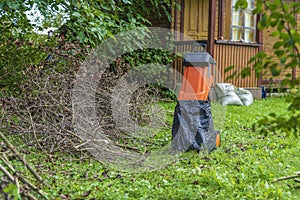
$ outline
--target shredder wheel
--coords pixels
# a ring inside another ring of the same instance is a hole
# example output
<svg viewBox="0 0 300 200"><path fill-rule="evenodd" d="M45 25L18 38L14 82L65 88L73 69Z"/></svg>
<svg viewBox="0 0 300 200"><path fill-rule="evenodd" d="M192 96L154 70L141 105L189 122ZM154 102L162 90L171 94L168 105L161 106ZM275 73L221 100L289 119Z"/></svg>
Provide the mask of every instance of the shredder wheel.
<svg viewBox="0 0 300 200"><path fill-rule="evenodd" d="M216 147L220 147L221 145L221 137L220 132L217 132L216 135Z"/></svg>

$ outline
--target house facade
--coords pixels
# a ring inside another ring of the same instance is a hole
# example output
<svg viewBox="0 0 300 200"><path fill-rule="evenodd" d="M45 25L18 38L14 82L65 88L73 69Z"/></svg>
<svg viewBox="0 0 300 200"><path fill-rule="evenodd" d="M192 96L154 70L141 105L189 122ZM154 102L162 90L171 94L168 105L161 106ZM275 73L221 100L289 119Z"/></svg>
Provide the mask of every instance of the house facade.
<svg viewBox="0 0 300 200"><path fill-rule="evenodd" d="M272 30L268 29L263 31L257 30L257 24L261 17L252 14L255 4L254 0L248 0L248 8L244 10L236 10L234 6L237 0L177 0L176 2L181 8L172 10L172 21L170 22L165 18L157 20L153 19L151 20L154 26L168 28L184 34L176 37L177 42L177 52L191 51L193 44L190 39L208 44L208 51L217 62L217 72L215 75L215 82L224 82L231 83L238 87L249 88L257 88L262 85L269 87L271 83L279 85L280 81L284 78L284 74L290 73L292 80L300 76L300 69L288 69L280 76L272 77L267 71L260 75L256 75L253 69L250 76L242 79L238 74L245 68L249 66L248 61L259 52L264 51L269 55L273 55L273 45L276 41L276 38L271 36ZM175 69L182 72L182 60L178 59L174 64ZM223 71L230 66L235 66L225 72ZM234 77L231 79L226 79L229 77ZM185 39L184 35L189 36Z"/></svg>

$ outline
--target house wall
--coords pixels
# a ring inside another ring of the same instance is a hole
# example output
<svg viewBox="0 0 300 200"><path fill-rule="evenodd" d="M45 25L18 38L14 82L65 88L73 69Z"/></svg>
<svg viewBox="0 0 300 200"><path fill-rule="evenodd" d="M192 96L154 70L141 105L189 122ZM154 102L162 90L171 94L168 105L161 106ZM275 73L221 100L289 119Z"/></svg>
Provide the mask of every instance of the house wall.
<svg viewBox="0 0 300 200"><path fill-rule="evenodd" d="M246 45L234 43L229 43L230 38L231 10L231 0L223 0L222 4L217 0L216 3L215 16L216 14L214 39L216 42L214 46L214 53L213 57L217 62L215 78L215 82L226 82L235 84L238 87L243 87L254 88L258 86L258 79L253 72L252 76L244 79L237 76L230 80L226 79L233 74L235 70L239 72L247 66L247 61L259 51L259 45ZM176 2L182 6L180 10L173 10L174 20L171 27L175 30L180 31L186 34L194 40L207 41L208 39L208 20L209 0L181 0ZM193 43L187 41L187 38L177 38L177 40L182 41L177 43L177 52L187 52L192 51L192 47ZM177 59L174 63L174 68L183 74L182 59ZM226 68L233 65L235 65L234 69L226 73L223 72ZM220 15L224 16L221 26ZM181 81L179 77L174 77L177 82ZM219 6L223 6L223 12L220 12ZM207 28L198 27L204 24ZM203 33L196 34L199 29ZM188 22L194 18L194 22ZM195 14L196 12L202 14L200 15ZM202 8L198 8L201 4ZM222 29L222 33L220 33L220 29Z"/></svg>
<svg viewBox="0 0 300 200"><path fill-rule="evenodd" d="M258 87L262 84L268 85L267 79L268 81L271 77L270 72L265 70L261 77L256 76L253 70L251 76L244 79L237 76L233 79L229 80L225 79L229 76L233 75L235 71L239 72L244 68L248 66L248 60L260 51L264 51L269 55L273 55L273 46L277 39L271 36L272 29L263 30L262 36L256 35L258 43L252 43L252 44L240 42L234 42L230 41L231 15L231 0L216 0L216 10L215 31L214 38L215 42L214 49L214 55L212 55L217 62L217 66L219 74L215 81L230 82L239 87L253 88ZM182 33L186 33L194 39L199 40L208 40L208 12L209 0L175 0L177 4L181 6L181 8L172 10L173 21L168 24L171 29ZM177 43L177 52L187 51L191 51L192 47L192 44L188 42ZM181 59L177 59L174 63L174 68L183 74ZM298 69L293 71L290 69L285 71L298 77L300 77L300 70ZM224 71L227 67L235 65L235 68L225 73ZM283 79L284 77L283 73L278 77L273 77L274 80ZM186 40L178 35L174 37L179 41L183 41ZM206 27L199 28L199 25L204 25L204 23ZM164 26L156 22L154 25ZM200 12L202 17L198 17ZM193 22L189 22L189 20L194 20ZM182 81L175 78L176 81ZM201 33L197 33L200 29Z"/></svg>
<svg viewBox="0 0 300 200"><path fill-rule="evenodd" d="M258 86L258 79L255 75L255 71L251 69L251 76L246 76L248 77L243 78L239 75L243 69L249 66L247 63L253 56L259 52L259 46L248 46L240 44L232 44L225 42L220 41L215 44L214 58L217 62L217 70L215 75L216 79L215 82L222 82L231 83L236 86L246 88L244 87L250 88L254 88ZM227 67L234 66L231 70L224 72ZM228 78L232 76L229 80Z"/></svg>
<svg viewBox="0 0 300 200"><path fill-rule="evenodd" d="M276 29L277 28L269 28L263 31L263 51L268 55L266 56L270 56L274 59L271 60L277 63L278 63L278 67L282 70L280 75L278 76L272 76L271 70L267 69L263 70L262 77L262 85L263 85L268 88L273 88L288 87L286 86L281 86L280 83L282 80L286 78L285 74L289 74L295 78L300 76L300 72L299 68L293 70L289 68L290 69L284 69L284 65L280 65L280 62L277 57L274 53L273 46L278 40L278 38L271 35ZM300 23L300 15L294 17L298 18L297 19L299 25Z"/></svg>
<svg viewBox="0 0 300 200"><path fill-rule="evenodd" d="M216 3L217 12L216 16L215 35L214 55L213 56L217 63L217 67L216 82L224 82L231 83L238 87L255 88L259 86L258 82L259 80L254 71L255 70L251 70L251 76L243 78L239 75L242 70L249 66L248 61L252 57L256 55L260 50L260 45L255 43L234 42L230 41L230 34L232 13L231 11L232 7L231 0L217 0ZM224 72L225 69L232 66L235 66L231 70Z"/></svg>

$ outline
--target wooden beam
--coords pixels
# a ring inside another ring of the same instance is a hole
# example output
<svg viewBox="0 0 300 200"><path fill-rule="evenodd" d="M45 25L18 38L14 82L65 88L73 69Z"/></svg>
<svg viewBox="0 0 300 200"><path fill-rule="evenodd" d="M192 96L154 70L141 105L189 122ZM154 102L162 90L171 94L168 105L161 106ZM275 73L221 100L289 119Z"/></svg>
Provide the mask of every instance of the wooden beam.
<svg viewBox="0 0 300 200"><path fill-rule="evenodd" d="M259 45L260 43L259 52L261 52L263 51L263 31L258 29L257 26L258 22L261 20L262 16L262 14L258 14L260 15L257 15L256 26L256 38L257 36L256 40ZM258 79L258 83L257 83L259 87L262 83L263 85L262 73L261 71L260 76Z"/></svg>
<svg viewBox="0 0 300 200"><path fill-rule="evenodd" d="M209 3L209 12L208 35L208 52L212 55L210 56L214 56L214 52L215 30L215 26L216 8L216 0L210 0Z"/></svg>
<svg viewBox="0 0 300 200"><path fill-rule="evenodd" d="M173 5L172 10L173 8L173 13L174 25L173 23L174 27L174 32L177 32L178 30L177 19L178 21L177 16L177 10L175 6L176 5ZM173 3L174 4L176 4L177 3L176 0L174 0ZM176 33L175 40L177 40L177 35Z"/></svg>
<svg viewBox="0 0 300 200"><path fill-rule="evenodd" d="M223 33L224 35L224 12L225 4L225 0L219 0L219 11L218 20L219 18L218 26L219 24L218 29L218 38L219 40L223 40L224 38Z"/></svg>
<svg viewBox="0 0 300 200"><path fill-rule="evenodd" d="M297 78L296 75L296 67L295 67L293 68L292 69L292 80L295 80ZM294 10L294 16L296 21L298 21L297 16L295 9L295 7L293 8ZM296 0L294 0L294 3L296 3ZM295 52L295 47L294 50Z"/></svg>
<svg viewBox="0 0 300 200"><path fill-rule="evenodd" d="M181 10L180 25L180 32L182 33L181 36L180 40L181 40L185 39L183 38L184 30L184 19L185 21L184 16L185 4L185 0L181 0Z"/></svg>

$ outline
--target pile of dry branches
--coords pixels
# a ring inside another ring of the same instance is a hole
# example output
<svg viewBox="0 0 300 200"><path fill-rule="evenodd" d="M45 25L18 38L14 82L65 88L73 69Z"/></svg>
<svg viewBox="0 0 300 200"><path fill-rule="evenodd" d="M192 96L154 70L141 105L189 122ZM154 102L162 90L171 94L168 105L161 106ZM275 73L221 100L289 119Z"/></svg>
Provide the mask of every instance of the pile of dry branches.
<svg viewBox="0 0 300 200"><path fill-rule="evenodd" d="M22 139L27 145L36 147L44 151L51 153L55 151L73 148L75 144L79 142L79 138L73 133L72 126L71 94L72 82L74 79L76 69L80 64L80 59L69 55L68 52L77 47L75 45L65 44L64 49L67 49L65 53L58 49L51 54L52 59L43 63L39 67L34 66L29 69L26 73L28 77L26 83L21 86L20 91L20 95L14 96L8 96L2 95L1 100L2 109L1 120L1 129L4 134L16 134L21 135ZM60 62L65 62L67 66L62 66Z"/></svg>
<svg viewBox="0 0 300 200"><path fill-rule="evenodd" d="M17 187L18 193L31 199L35 199L35 195L41 197L45 195L40 191L39 186L42 182L41 178L23 158L17 150L22 148L33 147L44 152L50 159L53 153L58 152L63 152L74 153L85 156L90 154L86 150L86 142L80 137L76 131L74 121L74 112L72 102L72 91L76 75L82 64L87 53L75 44L66 43L60 48L53 48L48 60L46 60L38 66L31 66L26 72L27 77L26 81L19 89L20 92L16 95L8 95L5 93L0 93L0 131L1 135L0 142L1 146L0 169L1 190L8 187L10 182ZM129 150L136 151L136 149L128 146L128 141L133 141L135 136L127 133L124 130L134 131L130 125L121 129L117 125L113 116L112 105L113 94L116 86L122 78L126 76L129 65L121 62L117 60L114 66L105 64L107 66L101 77L97 80L98 84L95 94L97 115L103 134L121 148ZM127 87L136 87L134 92L130 97L130 102L124 102L130 105L119 105L119 107L126 106L130 115L131 120L141 125L147 125L151 119L151 115L156 115L159 111L149 111L148 105L152 105L156 103L157 92L154 88L144 87L140 88L133 83ZM15 169L12 164L12 159L15 162L21 162L36 180L35 184L30 182ZM9 135L15 135L23 141L22 147L14 148L5 137ZM95 60L95 62L101 63L104 60ZM126 88L120 92L125 92Z"/></svg>
<svg viewBox="0 0 300 200"><path fill-rule="evenodd" d="M39 67L32 68L27 71L28 78L26 83L21 86L21 95L15 96L9 96L1 95L0 102L2 108L0 118L1 125L0 130L6 134L16 134L20 135L24 143L29 146L33 146L43 151L48 154L58 151L66 151L70 152L77 151L84 151L81 138L74 132L74 127L72 105L72 89L76 74L83 61L82 55L86 55L86 52L82 52L78 46L67 43L59 49L54 50L51 55L52 59L43 63ZM115 88L114 87L121 77L125 76L129 67L127 63L118 62L112 67L108 65L106 69L98 81L98 86L96 94L98 115L101 127L109 138L113 140L123 138L124 134L117 128L112 115L111 106L111 96ZM136 90L130 102L130 112L133 119L140 123L147 123L150 115L155 114L148 111L146 106L156 102L155 93L155 89L144 87ZM101 63L101 60L96 61Z"/></svg>
<svg viewBox="0 0 300 200"><path fill-rule="evenodd" d="M77 72L83 62L82 55L86 55L86 52L80 52L78 46L66 43L62 48L52 50L51 58L40 65L29 68L26 73L28 77L26 83L21 86L19 95L14 96L2 94L0 100L1 109L0 116L1 149L0 166L1 190L8 187L10 182L16 186L19 194L30 199L35 199L35 196L43 197L45 195L38 189L43 180L24 159L14 146L10 144L5 135L9 135L14 134L21 138L24 144L22 148L34 147L40 150L49 156L55 152L79 152L86 154L84 142L77 134L74 127L74 114L72 108L72 90ZM107 137L114 141L119 141L129 136L120 130L116 125L112 115L112 94L117 83L126 73L129 65L119 62L113 67L108 66L98 81L98 86L96 91L96 97L97 113L99 120L99 124ZM156 92L152 88L149 94L150 89L144 87L136 90L131 101L130 111L132 118L140 123L147 123L152 113L148 113L146 105L154 103L155 99L152 95ZM20 162L31 172L32 176L36 178L38 184L34 184L29 181L19 172L15 169L11 163L12 160ZM0 197L5 194L0 192ZM121 148L127 148L126 145Z"/></svg>

